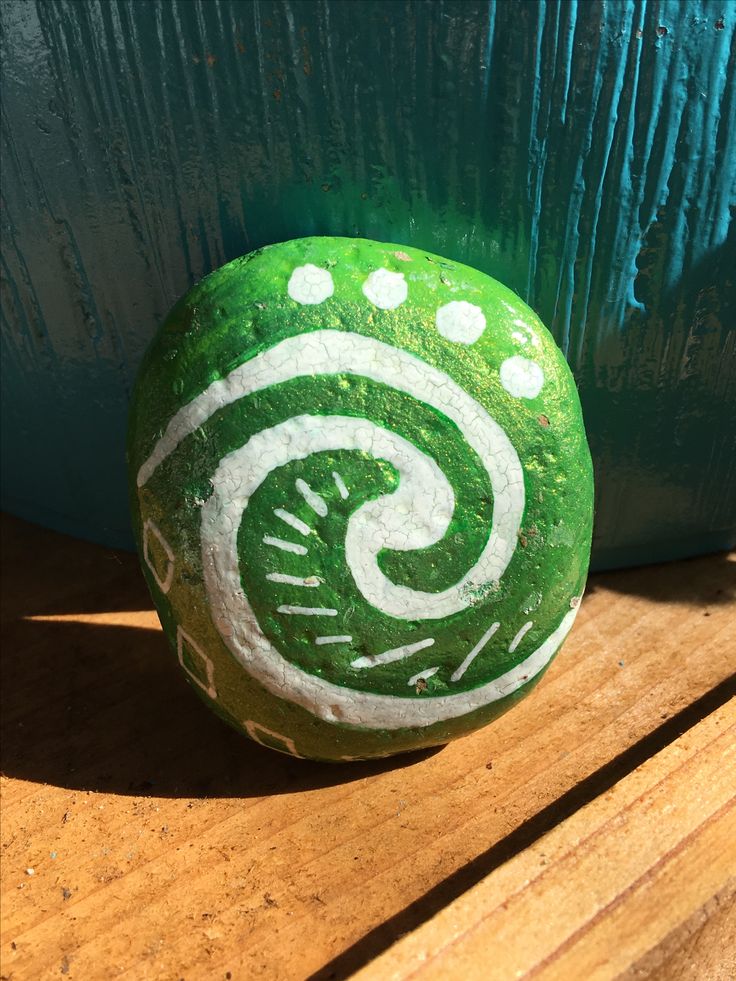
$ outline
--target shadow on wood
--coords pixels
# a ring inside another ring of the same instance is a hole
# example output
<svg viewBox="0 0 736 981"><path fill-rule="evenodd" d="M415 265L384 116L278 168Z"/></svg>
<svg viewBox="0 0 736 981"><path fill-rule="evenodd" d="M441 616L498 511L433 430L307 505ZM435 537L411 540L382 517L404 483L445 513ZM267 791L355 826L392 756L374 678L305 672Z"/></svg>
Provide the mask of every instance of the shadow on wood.
<svg viewBox="0 0 736 981"><path fill-rule="evenodd" d="M709 606L726 605L736 599L736 559L733 554L724 552L679 561L596 574L590 578L586 592L591 593L600 587L624 594L638 596L644 599L660 603L682 603L701 607L706 613Z"/></svg>
<svg viewBox="0 0 736 981"><path fill-rule="evenodd" d="M381 761L347 764L322 764L291 758L261 747L224 725L205 707L186 682L160 628L134 555L117 553L6 518L3 522L4 581L2 667L2 769L6 775L64 787L125 794L170 797L257 797L302 791L354 781L384 770L411 766L437 749Z"/></svg>

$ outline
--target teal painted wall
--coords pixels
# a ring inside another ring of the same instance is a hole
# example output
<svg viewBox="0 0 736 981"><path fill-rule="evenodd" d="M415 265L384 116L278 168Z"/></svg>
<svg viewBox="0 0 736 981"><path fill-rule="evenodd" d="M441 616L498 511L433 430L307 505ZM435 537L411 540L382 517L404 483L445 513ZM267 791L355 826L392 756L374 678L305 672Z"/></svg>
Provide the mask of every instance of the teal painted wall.
<svg viewBox="0 0 736 981"><path fill-rule="evenodd" d="M598 496L593 561L598 567L674 557L728 546L736 540L736 241L732 219L736 205L736 5L725 0L506 2L251 2L3 1L2 10L3 115L3 506L22 516L110 544L130 544L124 474L124 433L129 393L142 352L172 303L205 272L260 245L308 234L358 235L418 246L476 266L508 284L539 313L559 342L577 378L595 464Z"/></svg>

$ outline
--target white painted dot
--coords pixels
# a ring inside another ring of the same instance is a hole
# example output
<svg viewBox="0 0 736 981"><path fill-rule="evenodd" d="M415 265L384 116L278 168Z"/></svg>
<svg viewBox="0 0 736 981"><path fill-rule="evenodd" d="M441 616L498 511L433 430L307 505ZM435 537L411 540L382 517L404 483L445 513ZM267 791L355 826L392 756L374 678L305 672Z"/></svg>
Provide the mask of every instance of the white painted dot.
<svg viewBox="0 0 736 981"><path fill-rule="evenodd" d="M440 334L447 339L456 343L471 344L478 340L484 332L486 325L486 318L479 307L466 301L452 301L439 308L436 314L436 325Z"/></svg>
<svg viewBox="0 0 736 981"><path fill-rule="evenodd" d="M534 362L520 356L514 356L505 360L500 367L500 376L501 384L508 393L514 397L532 399L538 396L544 384L544 374L542 368Z"/></svg>
<svg viewBox="0 0 736 981"><path fill-rule="evenodd" d="M364 294L374 306L385 310L394 309L401 305L406 299L408 294L408 287L403 273L391 272L383 267L371 273L366 280L362 288Z"/></svg>
<svg viewBox="0 0 736 981"><path fill-rule="evenodd" d="M314 305L322 303L334 294L334 282L329 271L311 264L294 268L288 284L288 295L298 303L306 305Z"/></svg>

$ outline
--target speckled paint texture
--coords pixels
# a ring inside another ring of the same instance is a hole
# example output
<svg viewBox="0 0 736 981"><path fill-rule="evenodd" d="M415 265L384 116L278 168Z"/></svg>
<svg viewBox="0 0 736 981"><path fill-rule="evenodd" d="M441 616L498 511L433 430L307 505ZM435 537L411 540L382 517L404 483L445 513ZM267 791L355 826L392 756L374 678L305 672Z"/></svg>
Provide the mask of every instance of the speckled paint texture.
<svg viewBox="0 0 736 981"><path fill-rule="evenodd" d="M531 689L573 625L587 573L592 525L592 467L573 378L555 343L534 313L509 290L476 270L409 247L340 238L311 238L260 249L208 276L175 306L144 360L131 409L129 445L131 500L143 568L167 635L193 685L227 721L263 743L296 755L327 759L370 757L440 743L486 723Z"/></svg>
<svg viewBox="0 0 736 981"><path fill-rule="evenodd" d="M262 245L313 234L360 236L418 246L481 269L507 285L542 317L568 359L580 392L596 473L597 498L594 565L619 565L726 547L736 539L736 314L734 310L736 85L733 4L707 0L476 3L310 2L5 2L2 10L3 119L3 507L55 527L115 544L130 544L123 460L125 421L132 383L144 351L172 303L207 272Z"/></svg>

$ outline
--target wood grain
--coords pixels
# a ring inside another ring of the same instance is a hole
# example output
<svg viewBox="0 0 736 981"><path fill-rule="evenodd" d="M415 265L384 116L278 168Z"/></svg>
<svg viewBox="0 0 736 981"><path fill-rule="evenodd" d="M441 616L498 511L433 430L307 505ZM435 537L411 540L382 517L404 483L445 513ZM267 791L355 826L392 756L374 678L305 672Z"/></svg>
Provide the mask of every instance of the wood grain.
<svg viewBox="0 0 736 981"><path fill-rule="evenodd" d="M733 904L736 869L736 700L732 700L623 780L489 877L356 976L363 981L420 977L424 979L474 978L606 979L642 976L645 955L668 945L672 954L661 958L660 969L684 944L677 944L679 927L701 914L702 930L709 921L717 924L709 964L726 977L728 958L733 966L733 951L724 944L736 914Z"/></svg>
<svg viewBox="0 0 736 981"><path fill-rule="evenodd" d="M379 764L325 766L279 756L245 740L215 720L187 686L156 622L134 557L64 538L11 519L3 523L5 562L2 731L3 777L3 972L16 979L45 977L166 979L343 977L361 967L592 800L714 710L734 692L736 562L726 556L593 577L576 626L563 652L531 697L488 729L437 752Z"/></svg>

